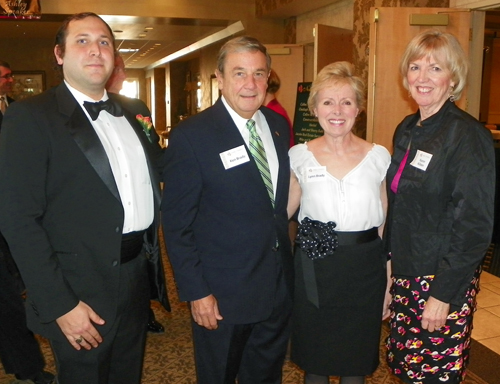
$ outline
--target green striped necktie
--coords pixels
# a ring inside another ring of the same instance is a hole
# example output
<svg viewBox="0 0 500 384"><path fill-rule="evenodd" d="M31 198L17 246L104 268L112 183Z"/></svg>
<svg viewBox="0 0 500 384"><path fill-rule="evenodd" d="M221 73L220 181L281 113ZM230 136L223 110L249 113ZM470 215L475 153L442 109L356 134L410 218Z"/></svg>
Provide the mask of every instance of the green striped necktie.
<svg viewBox="0 0 500 384"><path fill-rule="evenodd" d="M250 151L257 165L267 190L273 206L273 208L275 203L274 198L273 186L268 162L264 147L261 139L256 130L255 120L251 119L247 121L246 126L250 133L249 144Z"/></svg>

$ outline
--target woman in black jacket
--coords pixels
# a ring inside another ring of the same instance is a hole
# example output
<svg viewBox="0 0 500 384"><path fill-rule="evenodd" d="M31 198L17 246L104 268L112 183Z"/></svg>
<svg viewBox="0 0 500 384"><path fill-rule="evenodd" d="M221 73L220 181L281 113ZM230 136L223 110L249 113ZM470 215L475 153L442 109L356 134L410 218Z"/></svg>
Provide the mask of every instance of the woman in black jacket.
<svg viewBox="0 0 500 384"><path fill-rule="evenodd" d="M394 152L387 176L389 200L389 213L385 238L388 251L392 257L393 284L392 293L391 333L387 341L388 353L387 359L393 373L408 383L459 383L464 379L468 356L472 326L472 316L475 309L481 262L490 243L493 220L494 185L495 181L493 144L491 134L474 118L458 108L455 104L465 86L468 66L465 54L454 36L435 30L421 32L408 45L400 64L404 85L419 107L418 112L405 118L398 126L394 138Z"/></svg>

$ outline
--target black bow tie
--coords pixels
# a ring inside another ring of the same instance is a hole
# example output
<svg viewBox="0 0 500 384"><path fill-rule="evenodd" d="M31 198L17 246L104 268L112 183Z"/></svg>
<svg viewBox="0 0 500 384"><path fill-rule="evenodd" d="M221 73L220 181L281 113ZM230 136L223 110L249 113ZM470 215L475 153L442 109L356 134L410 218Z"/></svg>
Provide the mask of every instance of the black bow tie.
<svg viewBox="0 0 500 384"><path fill-rule="evenodd" d="M100 111L104 110L116 117L123 116L122 108L120 104L110 99L106 100L107 101L91 102L85 101L83 105L85 107L94 122L98 118Z"/></svg>

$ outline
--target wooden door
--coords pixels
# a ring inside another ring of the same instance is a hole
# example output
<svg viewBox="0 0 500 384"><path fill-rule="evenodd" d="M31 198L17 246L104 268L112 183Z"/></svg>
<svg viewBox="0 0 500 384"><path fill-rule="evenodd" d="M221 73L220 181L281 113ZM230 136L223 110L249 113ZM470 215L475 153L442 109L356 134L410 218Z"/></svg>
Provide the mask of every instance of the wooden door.
<svg viewBox="0 0 500 384"><path fill-rule="evenodd" d="M353 31L341 28L318 24L315 24L314 39L314 77L326 65L336 61L347 61L352 62L353 58Z"/></svg>
<svg viewBox="0 0 500 384"><path fill-rule="evenodd" d="M408 95L408 91L404 89L399 71L399 63L408 42L417 34L423 30L433 28L451 33L456 36L471 62L471 70L468 81L468 85L457 105L474 116L478 118L481 81L482 53L484 34L484 12L443 8L403 8L382 7L371 9L370 22L370 43L368 85L367 124L367 140L384 146L392 152L392 140L394 131L399 122L406 116L416 111L418 107ZM427 15L448 15L448 25L444 26L420 25L410 25L410 18L415 18L422 14Z"/></svg>

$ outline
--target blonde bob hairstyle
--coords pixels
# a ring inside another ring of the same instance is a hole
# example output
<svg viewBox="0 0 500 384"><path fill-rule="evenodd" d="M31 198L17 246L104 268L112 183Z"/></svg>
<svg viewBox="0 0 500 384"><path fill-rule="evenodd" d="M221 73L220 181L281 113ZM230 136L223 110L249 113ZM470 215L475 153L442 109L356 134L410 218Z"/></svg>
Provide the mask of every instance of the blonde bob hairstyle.
<svg viewBox="0 0 500 384"><path fill-rule="evenodd" d="M365 109L366 102L365 89L365 85L362 79L354 75L354 67L351 63L344 61L330 63L322 69L314 80L310 90L310 94L308 100L308 108L313 115L317 104L317 100L318 92L329 86L342 86L346 84L350 86L354 90L356 97L356 102L357 106L360 111Z"/></svg>
<svg viewBox="0 0 500 384"><path fill-rule="evenodd" d="M405 89L409 90L407 75L411 62L424 58L428 59L432 56L449 74L454 86L450 91L450 95L455 100L459 99L466 84L469 65L467 58L459 42L453 35L436 30L425 30L413 38L407 46L400 63L400 72L403 78L403 84Z"/></svg>

